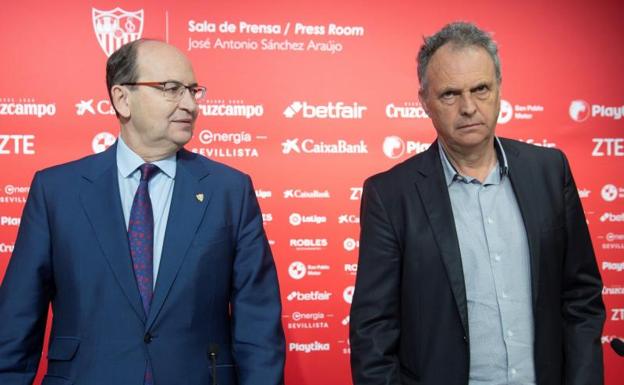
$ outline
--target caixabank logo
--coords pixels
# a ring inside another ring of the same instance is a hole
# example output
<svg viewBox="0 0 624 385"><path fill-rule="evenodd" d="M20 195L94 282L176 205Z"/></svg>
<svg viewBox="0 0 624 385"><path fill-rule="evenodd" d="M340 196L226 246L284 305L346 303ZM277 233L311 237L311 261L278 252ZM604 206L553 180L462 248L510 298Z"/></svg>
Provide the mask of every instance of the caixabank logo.
<svg viewBox="0 0 624 385"><path fill-rule="evenodd" d="M95 34L98 42L107 57L123 45L141 38L143 30L144 12L142 9L135 11L127 11L118 7L111 10L100 10L92 7L92 21Z"/></svg>
<svg viewBox="0 0 624 385"><path fill-rule="evenodd" d="M111 104L109 100L103 99L96 101L95 99L91 98L92 99L82 100L75 104L76 112L76 116L83 116L102 115L106 116L115 115L115 111Z"/></svg>
<svg viewBox="0 0 624 385"><path fill-rule="evenodd" d="M332 142L328 142L307 138L302 139L298 138L293 138L291 139L287 139L281 143L282 147L282 154L287 155L305 155L309 154L320 155L327 155L340 154L353 155L368 154L368 147L364 140L354 143L350 143L346 140L340 139Z"/></svg>
<svg viewBox="0 0 624 385"><path fill-rule="evenodd" d="M624 105L617 105L591 104L584 100L578 99L571 102L568 110L570 118L574 121L580 123L587 121L590 118L603 118L615 120L621 120L624 115Z"/></svg>
<svg viewBox="0 0 624 385"><path fill-rule="evenodd" d="M325 104L317 105L312 104L306 101L294 101L284 109L283 114L287 119L292 119L298 117L305 119L363 119L364 113L368 108L356 102L352 103L346 103L341 101L335 102L329 102Z"/></svg>

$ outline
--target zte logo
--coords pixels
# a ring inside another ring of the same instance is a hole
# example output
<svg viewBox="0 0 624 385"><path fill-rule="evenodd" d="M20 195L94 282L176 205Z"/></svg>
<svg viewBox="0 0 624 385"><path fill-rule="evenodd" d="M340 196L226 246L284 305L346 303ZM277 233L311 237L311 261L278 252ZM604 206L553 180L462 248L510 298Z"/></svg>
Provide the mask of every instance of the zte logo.
<svg viewBox="0 0 624 385"><path fill-rule="evenodd" d="M612 156L619 157L624 156L624 138L593 138L592 140L595 144L592 153L592 157L599 157Z"/></svg>
<svg viewBox="0 0 624 385"><path fill-rule="evenodd" d="M351 191L350 200L356 200L354 201L360 200L362 196L363 188L361 187L351 187L350 189Z"/></svg>
<svg viewBox="0 0 624 385"><path fill-rule="evenodd" d="M35 151L34 147L35 135L30 135L10 134L8 135L0 135L0 155L9 155L13 154L17 155L21 154L26 155L34 155Z"/></svg>
<svg viewBox="0 0 624 385"><path fill-rule="evenodd" d="M319 105L317 106L306 103L308 102L295 101L284 110L283 114L286 118L291 119L298 115L301 111L301 117L305 119L362 119L364 111L366 111L367 107L359 105L358 103L348 104L341 102L331 102L325 105Z"/></svg>
<svg viewBox="0 0 624 385"><path fill-rule="evenodd" d="M624 321L624 308L614 308L612 309L611 310L611 321Z"/></svg>

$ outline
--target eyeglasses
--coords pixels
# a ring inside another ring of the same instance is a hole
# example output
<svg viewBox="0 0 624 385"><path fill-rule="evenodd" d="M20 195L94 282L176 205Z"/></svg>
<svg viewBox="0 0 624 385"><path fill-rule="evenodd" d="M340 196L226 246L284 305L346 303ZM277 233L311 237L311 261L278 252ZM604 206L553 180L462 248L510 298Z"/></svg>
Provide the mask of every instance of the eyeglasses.
<svg viewBox="0 0 624 385"><path fill-rule="evenodd" d="M167 81L165 82L144 82L122 83L119 85L126 86L148 86L160 89L167 100L177 102L181 100L184 94L187 89L196 102L200 100L206 95L206 87L195 85L187 86L180 82L176 81Z"/></svg>

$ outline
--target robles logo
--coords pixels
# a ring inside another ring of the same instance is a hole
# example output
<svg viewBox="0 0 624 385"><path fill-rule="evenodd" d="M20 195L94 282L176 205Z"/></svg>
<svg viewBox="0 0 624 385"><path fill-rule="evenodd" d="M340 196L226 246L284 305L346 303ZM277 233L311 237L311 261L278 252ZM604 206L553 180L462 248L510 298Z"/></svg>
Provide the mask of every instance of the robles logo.
<svg viewBox="0 0 624 385"><path fill-rule="evenodd" d="M320 250L328 246L328 242L327 239L289 239L289 246L298 250Z"/></svg>
<svg viewBox="0 0 624 385"><path fill-rule="evenodd" d="M331 102L325 105L312 105L304 101L294 101L283 111L283 115L288 119L292 119L301 112L302 118L307 119L362 119L364 111L366 111L367 107L360 105L356 102L351 104L347 104L340 101L335 103Z"/></svg>

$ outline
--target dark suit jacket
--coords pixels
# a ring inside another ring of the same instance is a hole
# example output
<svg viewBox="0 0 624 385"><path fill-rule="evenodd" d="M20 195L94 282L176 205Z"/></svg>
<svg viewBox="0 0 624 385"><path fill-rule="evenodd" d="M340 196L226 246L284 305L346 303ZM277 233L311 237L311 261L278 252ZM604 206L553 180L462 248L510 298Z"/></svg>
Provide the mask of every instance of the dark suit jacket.
<svg viewBox="0 0 624 385"><path fill-rule="evenodd" d="M151 362L156 385L211 385L209 351L211 345L217 345L217 379L219 384L282 384L285 347L280 315L281 307L275 267L262 225L262 218L249 177L228 167L184 150L178 152L176 177L159 271L150 312L145 315L133 273L118 184L115 145L106 152L39 172L34 177L12 257L0 290L0 385L31 384L40 358L48 308L52 302L53 316L48 355L48 371L43 381L44 385L142 385L147 359ZM203 202L196 198L196 194L203 194Z"/></svg>
<svg viewBox="0 0 624 385"><path fill-rule="evenodd" d="M469 367L469 336L466 294L460 253L448 191L444 178L438 147L435 142L428 150L365 182L361 210L361 234L358 272L351 312L350 331L352 372L355 385L398 384L464 385L468 383ZM532 298L534 318L534 360L538 385L598 385L603 383L601 335L605 314L601 295L602 285L584 215L568 163L562 152L504 139L502 144L508 158L509 174L526 228L530 253Z"/></svg>

